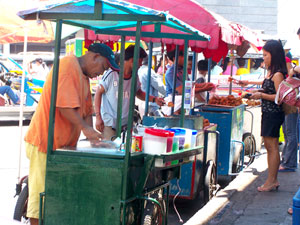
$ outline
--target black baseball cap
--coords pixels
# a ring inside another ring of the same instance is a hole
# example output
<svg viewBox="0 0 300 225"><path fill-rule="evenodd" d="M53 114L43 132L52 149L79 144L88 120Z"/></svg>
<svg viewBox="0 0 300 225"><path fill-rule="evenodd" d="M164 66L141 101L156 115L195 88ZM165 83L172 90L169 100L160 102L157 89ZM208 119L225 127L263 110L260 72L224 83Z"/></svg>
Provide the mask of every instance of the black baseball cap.
<svg viewBox="0 0 300 225"><path fill-rule="evenodd" d="M88 51L94 52L95 53L99 53L99 54L107 59L109 63L111 68L116 71L118 71L120 70L118 65L117 64L115 60L115 57L113 52L110 47L104 44L100 43L94 43L89 46Z"/></svg>

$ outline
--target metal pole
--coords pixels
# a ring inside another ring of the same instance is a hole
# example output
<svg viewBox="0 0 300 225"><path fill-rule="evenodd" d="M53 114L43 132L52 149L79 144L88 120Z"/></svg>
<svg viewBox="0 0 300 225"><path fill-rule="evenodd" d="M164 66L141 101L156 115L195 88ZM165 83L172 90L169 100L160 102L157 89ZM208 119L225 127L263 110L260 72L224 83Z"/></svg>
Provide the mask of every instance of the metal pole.
<svg viewBox="0 0 300 225"><path fill-rule="evenodd" d="M192 78L193 84L194 86L194 81L196 80L197 76L196 77L197 73L197 66L198 56L196 52L193 52L193 56L192 71ZM190 111L190 115L194 115L194 109L193 107Z"/></svg>
<svg viewBox="0 0 300 225"><path fill-rule="evenodd" d="M176 85L177 76L178 68L178 61L179 51L179 47L180 46L176 45L175 56L174 68L173 79L173 83L172 98L173 106L174 104L175 106L175 101ZM174 106L171 109L171 115L175 114L174 113Z"/></svg>
<svg viewBox="0 0 300 225"><path fill-rule="evenodd" d="M164 49L164 45L162 51L163 55L162 56L163 60L162 64L163 68L163 75L162 73L163 77L166 71L165 70L166 65L165 64L165 58L166 60Z"/></svg>
<svg viewBox="0 0 300 225"><path fill-rule="evenodd" d="M49 116L49 124L48 135L47 154L47 158L49 158L49 155L52 153L53 149L54 130L55 120L56 103L57 91L57 87L59 72L59 59L61 44L62 19L61 21L60 19L56 21L55 46L55 54L53 70L52 78L51 99L50 109Z"/></svg>
<svg viewBox="0 0 300 225"><path fill-rule="evenodd" d="M231 68L230 77L232 78L233 73L233 69L234 61L233 53L231 52L230 56L231 64ZM229 95L233 94L232 93L232 80L230 81L229 90Z"/></svg>
<svg viewBox="0 0 300 225"><path fill-rule="evenodd" d="M208 60L208 82L212 81L211 80L211 70L212 60L210 57ZM205 98L207 98L206 100L208 103L209 99L209 92L207 92L207 97Z"/></svg>
<svg viewBox="0 0 300 225"><path fill-rule="evenodd" d="M19 182L20 176L21 164L22 152L23 134L23 116L24 102L24 97L23 99L24 94L25 78L26 72L25 74L26 62L27 46L27 42L28 38L27 31L28 31L26 27L24 29L24 39L23 58L22 79L21 84L20 105L19 124L20 137L19 142L19 153L18 172L17 183Z"/></svg>
<svg viewBox="0 0 300 225"><path fill-rule="evenodd" d="M184 109L184 105L185 89L185 84L187 73L188 54L188 40L185 40L184 49L184 61L183 72L182 89L182 102L181 106L180 123L180 127L183 127L184 125L184 115L185 117Z"/></svg>
<svg viewBox="0 0 300 225"><path fill-rule="evenodd" d="M138 65L140 48L141 28L142 21L137 21L136 32L135 47L134 52L133 65L131 83L130 103L129 107L128 124L127 129L126 146L125 150L126 148L124 163L123 175L122 188L122 200L125 201L127 196L128 175L129 173L130 152L131 146L132 129L133 123L133 118L135 103L136 88L137 74ZM126 214L126 202L123 206L123 224L125 224Z"/></svg>
<svg viewBox="0 0 300 225"><path fill-rule="evenodd" d="M197 53L195 52L193 52L193 56L192 67L192 81L195 81L196 79L197 70L196 66L197 62Z"/></svg>
<svg viewBox="0 0 300 225"><path fill-rule="evenodd" d="M124 66L125 42L125 36L121 36L121 42L120 61L120 67L119 78L118 97L117 118L117 136L120 137L121 137L122 127L122 114L123 96L123 90Z"/></svg>
<svg viewBox="0 0 300 225"><path fill-rule="evenodd" d="M145 104L145 111L144 115L146 116L148 115L149 101L149 94L151 81L151 77L152 61L153 44L152 40L149 44L149 48L148 63L147 81L146 93Z"/></svg>

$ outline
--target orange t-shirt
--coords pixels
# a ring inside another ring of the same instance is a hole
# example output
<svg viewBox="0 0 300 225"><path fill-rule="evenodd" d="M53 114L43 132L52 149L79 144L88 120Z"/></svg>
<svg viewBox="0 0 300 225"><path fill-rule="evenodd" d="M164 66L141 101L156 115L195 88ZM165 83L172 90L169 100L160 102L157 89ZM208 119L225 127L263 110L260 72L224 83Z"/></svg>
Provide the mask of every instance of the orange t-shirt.
<svg viewBox="0 0 300 225"><path fill-rule="evenodd" d="M91 115L93 110L89 81L88 77L83 74L77 58L73 55L71 56L67 56L60 60L56 107L67 108L76 108L82 118L84 118ZM25 141L33 145L38 147L39 151L47 153L48 132L49 122L49 116L51 96L52 76L53 70L51 70L44 85L42 94L35 112L33 116L29 127L25 137ZM81 130L73 124L59 112L60 111L56 108L53 150L67 146L76 146Z"/></svg>

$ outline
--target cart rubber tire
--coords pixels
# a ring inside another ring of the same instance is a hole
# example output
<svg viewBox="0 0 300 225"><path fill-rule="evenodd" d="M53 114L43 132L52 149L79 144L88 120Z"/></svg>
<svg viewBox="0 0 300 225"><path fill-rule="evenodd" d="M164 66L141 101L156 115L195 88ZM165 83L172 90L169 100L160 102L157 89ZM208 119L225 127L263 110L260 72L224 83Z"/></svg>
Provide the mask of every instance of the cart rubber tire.
<svg viewBox="0 0 300 225"><path fill-rule="evenodd" d="M238 173L242 171L243 166L242 161L243 163L243 157L242 159L243 155L241 154L242 152L242 147L239 151L239 154L234 158L232 166L232 173ZM231 177L234 178L234 177L235 176Z"/></svg>
<svg viewBox="0 0 300 225"><path fill-rule="evenodd" d="M215 191L216 185L216 165L212 162L214 161L210 161L207 163L205 176L204 181L204 201L205 205L213 196L213 192Z"/></svg>
<svg viewBox="0 0 300 225"><path fill-rule="evenodd" d="M242 139L245 145L245 151L244 155L249 157L249 160L248 165L252 163L253 162L255 158L256 148L256 141L254 136L249 133L244 133Z"/></svg>
<svg viewBox="0 0 300 225"><path fill-rule="evenodd" d="M22 190L19 196L15 207L13 219L19 221L21 221L23 216L25 219L26 217L27 208L28 192L28 185L26 184Z"/></svg>
<svg viewBox="0 0 300 225"><path fill-rule="evenodd" d="M152 225L152 217L150 215L146 215L144 219L144 221L143 225Z"/></svg>
<svg viewBox="0 0 300 225"><path fill-rule="evenodd" d="M163 212L160 209L156 204L150 203L153 207L150 211L150 214L145 215L143 223L143 225L162 225L163 223L163 213L166 214L166 203L164 199L160 200L159 201L160 205L161 204Z"/></svg>

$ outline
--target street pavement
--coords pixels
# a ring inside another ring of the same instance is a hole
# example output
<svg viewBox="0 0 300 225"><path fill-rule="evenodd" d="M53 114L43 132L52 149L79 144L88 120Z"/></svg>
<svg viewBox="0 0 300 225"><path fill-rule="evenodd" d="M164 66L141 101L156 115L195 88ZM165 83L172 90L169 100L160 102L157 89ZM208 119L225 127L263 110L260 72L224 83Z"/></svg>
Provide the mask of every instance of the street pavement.
<svg viewBox="0 0 300 225"><path fill-rule="evenodd" d="M280 187L278 192L268 192L260 193L255 189L264 182L267 176L267 164L266 151L262 150L260 155L255 159L254 163L247 168L242 172L226 187L218 192L216 196L207 204L198 211L199 204L190 203L185 210L181 208L178 213L182 213L183 223L187 225L193 225L204 224L213 225L217 224L228 225L292 225L292 216L287 214L287 209L292 206L292 199L300 185L300 181L299 177L300 173L299 168L296 172L284 173L279 173L279 177ZM13 214L16 198L14 198L15 190L18 174L18 165L20 136L19 127L0 127L1 146L0 155L0 177L1 181L0 190L0 225L9 225L22 224L13 220ZM22 145L21 156L21 176L28 174L28 161L25 155L24 145ZM181 224L173 213L168 224ZM22 137L25 134L27 127L24 127Z"/></svg>
<svg viewBox="0 0 300 225"><path fill-rule="evenodd" d="M292 199L299 188L300 184L300 172L298 168L295 172L278 173L278 177L280 186L278 191L268 192L258 192L257 187L263 184L267 177L267 157L266 150L263 149L260 156L255 159L254 163L247 168L242 172L225 188L217 193L215 197L188 220L185 224L190 225L206 224L211 225L219 224L222 225L292 225L292 216L287 213L287 209L292 206Z"/></svg>

